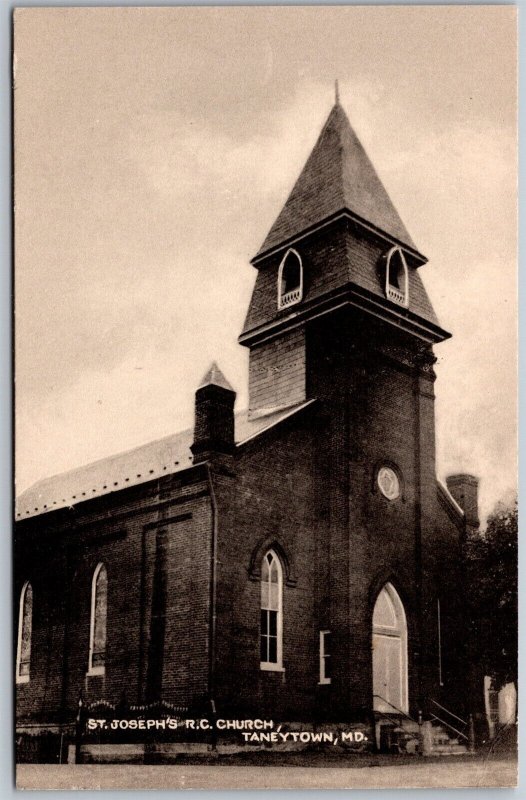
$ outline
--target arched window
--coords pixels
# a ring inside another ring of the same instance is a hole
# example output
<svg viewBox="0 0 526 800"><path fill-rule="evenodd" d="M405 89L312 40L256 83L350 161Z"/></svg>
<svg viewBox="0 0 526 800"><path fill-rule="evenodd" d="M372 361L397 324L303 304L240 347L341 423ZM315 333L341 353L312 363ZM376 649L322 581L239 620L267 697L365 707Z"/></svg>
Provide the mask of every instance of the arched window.
<svg viewBox="0 0 526 800"><path fill-rule="evenodd" d="M260 652L261 670L282 670L282 629L283 625L282 610L283 573L281 564L275 552L270 549L263 558L261 576L261 612L260 635Z"/></svg>
<svg viewBox="0 0 526 800"><path fill-rule="evenodd" d="M278 273L278 309L285 308L298 302L302 299L303 289L303 268L301 259L297 251L290 249L285 255L280 265Z"/></svg>
<svg viewBox="0 0 526 800"><path fill-rule="evenodd" d="M94 572L92 581L91 598L90 639L88 673L93 675L105 673L106 645L107 605L108 584L106 568L103 563L99 563Z"/></svg>
<svg viewBox="0 0 526 800"><path fill-rule="evenodd" d="M406 261L402 250L398 247L394 247L386 254L386 285L385 289L387 298L407 308L409 302L408 279L408 270Z"/></svg>
<svg viewBox="0 0 526 800"><path fill-rule="evenodd" d="M32 588L30 583L26 582L23 587L20 595L18 633L16 671L16 683L23 683L28 682L30 677L30 667L32 628L33 596Z"/></svg>

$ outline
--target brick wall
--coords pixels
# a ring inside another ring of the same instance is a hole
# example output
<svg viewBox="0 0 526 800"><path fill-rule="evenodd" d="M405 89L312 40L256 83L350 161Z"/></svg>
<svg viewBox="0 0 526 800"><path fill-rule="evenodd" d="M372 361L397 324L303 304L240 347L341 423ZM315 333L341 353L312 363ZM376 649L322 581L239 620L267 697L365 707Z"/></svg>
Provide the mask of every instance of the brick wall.
<svg viewBox="0 0 526 800"><path fill-rule="evenodd" d="M332 461L327 485L331 493L331 538L334 554L330 556L333 644L349 642L348 660L340 681L339 697L358 713L369 705L372 691L371 620L376 595L386 581L392 581L404 602L409 634L408 662L410 699L415 713L429 696L451 699L458 709L458 686L463 684L460 660L451 669L450 686L439 687L436 600L441 593L445 610L442 627L443 649L447 639L451 665L466 631L458 603L450 599L459 595L461 520L451 518L438 503L435 473L433 376L415 365L419 357L414 344L386 325L372 322L358 313L346 311L312 324L307 331L308 395L322 398L330 408L332 435L330 439ZM375 483L376 470L383 463L396 467L403 483L401 499L390 502L380 493ZM345 512L341 496L347 491L348 508ZM348 557L348 574L344 567L344 552ZM338 692L336 676L330 692ZM342 687L349 686L347 699Z"/></svg>
<svg viewBox="0 0 526 800"><path fill-rule="evenodd" d="M14 576L13 633L17 637L19 618L19 604L22 586L29 580L33 590L33 605L30 678L28 683L18 684L16 688L17 716L24 717L46 718L50 715L56 720L62 706L63 658L66 607L64 591L56 589L65 585L67 572L63 536L50 537L44 528L30 538L24 537L27 542L27 549L23 546L17 533L15 540L14 557ZM16 637L12 654L16 657Z"/></svg>
<svg viewBox="0 0 526 800"><path fill-rule="evenodd" d="M320 559L319 550L326 537L325 503L316 504L317 461L315 457L311 410L307 409L243 447L237 459L235 477L225 479L217 490L220 514L218 590L217 661L218 669L217 686L219 707L242 713L262 714L277 718L312 718L318 686L319 595L314 589L323 581L324 560ZM265 672L260 669L259 639L260 635L260 583L258 574L264 554L271 545L284 559L283 620L283 656L284 672Z"/></svg>
<svg viewBox="0 0 526 800"><path fill-rule="evenodd" d="M436 599L451 593L438 586L447 574L456 582L459 570L460 523L438 506L434 459L433 378L422 374L413 342L385 326L379 326L356 312L344 311L310 324L306 332L306 383L308 396L320 398L318 403L251 442L238 454L232 476L219 478L220 534L218 601L218 703L243 713L271 713L282 716L367 719L372 703L371 615L378 592L388 580L394 584L404 603L409 633L408 664L411 711L417 713L427 695L450 702L455 694L451 687L438 687L438 667ZM250 573L251 560L261 543L281 542L292 559L295 585L284 587L284 673L267 673L259 669L259 580ZM402 479L402 498L391 503L382 496L375 484L376 471L382 463L394 464ZM319 630L330 629L333 635L333 678L330 686L319 686ZM442 635L450 654L456 653L461 620L449 600L444 600ZM457 685L461 684L459 664L449 668Z"/></svg>
<svg viewBox="0 0 526 800"><path fill-rule="evenodd" d="M17 686L17 716L21 719L48 720L72 716L81 691L86 702L102 699L117 703L124 692L129 703L142 703L162 695L167 701L187 705L201 700L207 694L211 513L207 485L194 469L181 478L173 476L81 504L70 512L62 511L37 517L17 525L15 574L18 607L19 586L30 579L34 592L30 682ZM92 574L101 561L105 564L108 576L108 596L106 674L87 676Z"/></svg>

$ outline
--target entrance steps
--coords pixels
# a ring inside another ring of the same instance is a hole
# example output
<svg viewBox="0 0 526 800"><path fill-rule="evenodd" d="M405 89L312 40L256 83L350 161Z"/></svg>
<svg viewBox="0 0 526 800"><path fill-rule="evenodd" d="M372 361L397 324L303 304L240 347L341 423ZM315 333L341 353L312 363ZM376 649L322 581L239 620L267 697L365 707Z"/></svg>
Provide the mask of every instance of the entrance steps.
<svg viewBox="0 0 526 800"><path fill-rule="evenodd" d="M376 720L376 739L378 748L384 752L414 754L418 753L425 756L441 756L470 755L472 751L468 747L468 742L462 737L448 731L445 726L435 721L426 721L419 725L416 721L397 714L382 714Z"/></svg>
<svg viewBox="0 0 526 800"><path fill-rule="evenodd" d="M438 755L442 756L459 755L465 755L470 753L466 742L459 737L449 733L443 725L435 723L423 723L423 727L428 724L431 728L430 752L426 755Z"/></svg>

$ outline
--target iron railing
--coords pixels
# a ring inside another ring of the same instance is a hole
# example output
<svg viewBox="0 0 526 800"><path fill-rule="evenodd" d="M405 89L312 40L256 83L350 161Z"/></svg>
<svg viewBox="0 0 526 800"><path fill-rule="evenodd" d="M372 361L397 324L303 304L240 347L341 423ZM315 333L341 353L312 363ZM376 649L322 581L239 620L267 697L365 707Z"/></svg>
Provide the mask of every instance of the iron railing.
<svg viewBox="0 0 526 800"><path fill-rule="evenodd" d="M431 719L435 720L449 729L466 741L469 741L469 736L464 731L468 726L469 723L442 705L432 698L430 698L430 702L435 706L440 709L443 715L447 715L459 722L464 730L461 730L450 722L448 722L435 713L431 713Z"/></svg>

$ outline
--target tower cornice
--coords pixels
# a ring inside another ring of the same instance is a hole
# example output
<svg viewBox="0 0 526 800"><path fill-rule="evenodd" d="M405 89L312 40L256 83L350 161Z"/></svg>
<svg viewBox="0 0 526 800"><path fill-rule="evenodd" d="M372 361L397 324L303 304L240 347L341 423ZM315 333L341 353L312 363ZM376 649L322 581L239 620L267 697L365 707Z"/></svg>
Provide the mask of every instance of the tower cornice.
<svg viewBox="0 0 526 800"><path fill-rule="evenodd" d="M352 307L365 311L370 315L383 320L398 329L412 334L425 343L430 344L438 343L451 337L450 333L412 313L409 309L404 309L372 295L355 284L351 283L323 296L304 303L283 317L269 321L243 333L238 339L240 344L251 347L279 336L285 331L299 327L318 317L335 311L346 306Z"/></svg>

